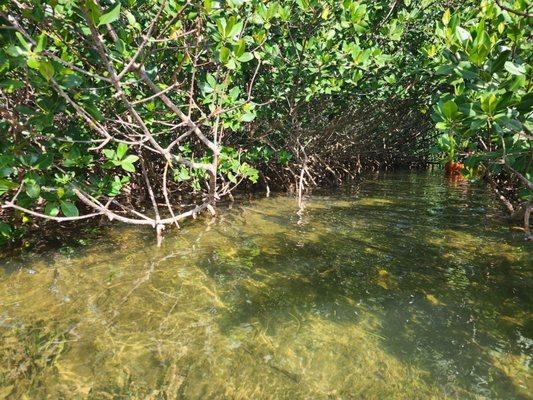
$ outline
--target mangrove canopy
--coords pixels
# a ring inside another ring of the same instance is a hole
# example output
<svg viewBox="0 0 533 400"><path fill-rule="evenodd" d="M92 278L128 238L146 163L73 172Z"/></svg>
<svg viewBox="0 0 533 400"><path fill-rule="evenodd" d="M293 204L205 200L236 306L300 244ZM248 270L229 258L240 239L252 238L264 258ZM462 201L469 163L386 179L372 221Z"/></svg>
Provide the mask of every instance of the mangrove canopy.
<svg viewBox="0 0 533 400"><path fill-rule="evenodd" d="M3 243L21 238L32 225L101 218L154 227L160 239L164 227L204 212L216 213L216 203L228 198L236 188L290 189L300 194L311 186L340 184L366 170L462 161L464 178L487 180L510 211L528 218L532 205L532 19L527 0L437 1L271 0L4 0L0 2L0 194L1 204L0 239Z"/></svg>

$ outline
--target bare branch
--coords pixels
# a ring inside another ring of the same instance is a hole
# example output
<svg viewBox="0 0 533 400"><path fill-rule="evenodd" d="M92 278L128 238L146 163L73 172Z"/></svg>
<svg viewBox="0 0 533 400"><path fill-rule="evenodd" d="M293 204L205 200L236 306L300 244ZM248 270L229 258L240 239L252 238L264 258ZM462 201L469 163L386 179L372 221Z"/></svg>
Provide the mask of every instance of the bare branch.
<svg viewBox="0 0 533 400"><path fill-rule="evenodd" d="M161 94L160 97L165 104L169 108L188 126L193 129L194 132L200 140L214 152L214 154L219 154L220 152L219 148L211 141L205 136L199 128L194 121L180 110L165 94ZM159 93L159 89L152 80L148 76L144 69L138 68L137 70L139 74L143 81L145 81L154 93Z"/></svg>
<svg viewBox="0 0 533 400"><path fill-rule="evenodd" d="M81 192L78 188L74 188L73 191L82 202L105 215L111 220L116 220L127 223L137 225L149 225L155 228L156 226L156 220L148 218L144 219L136 219L124 217L109 210L90 199L90 197ZM206 209L209 203L205 202L200 205L198 205L192 209L170 218L161 219L158 223L165 225L171 224L197 214Z"/></svg>
<svg viewBox="0 0 533 400"><path fill-rule="evenodd" d="M162 12L166 4L166 0L163 0L159 9L155 17L151 23L149 27L148 31L145 36L144 34L143 41L137 49L135 54L121 72L118 75L116 79L121 80L124 75L129 72L132 67L135 63L138 58L151 38L151 36L155 26L159 20Z"/></svg>
<svg viewBox="0 0 533 400"><path fill-rule="evenodd" d="M44 219L51 220L58 222L63 222L74 221L92 218L103 214L102 212L98 212L74 217L56 217L49 215L37 212L17 205L11 202L7 202L0 207L3 209L8 209L10 208L18 210L30 215Z"/></svg>
<svg viewBox="0 0 533 400"><path fill-rule="evenodd" d="M132 105L141 104L149 101L159 97L164 94L179 86L179 82L178 84L177 82L172 84L166 88L157 93L153 94L153 95L146 98L134 101L131 103Z"/></svg>
<svg viewBox="0 0 533 400"><path fill-rule="evenodd" d="M163 193L167 207L172 217L175 218L175 215L172 207L169 200L167 186L167 178L168 168L170 164L167 162L165 165L163 175ZM178 221L174 221L177 228L179 228L179 226Z"/></svg>

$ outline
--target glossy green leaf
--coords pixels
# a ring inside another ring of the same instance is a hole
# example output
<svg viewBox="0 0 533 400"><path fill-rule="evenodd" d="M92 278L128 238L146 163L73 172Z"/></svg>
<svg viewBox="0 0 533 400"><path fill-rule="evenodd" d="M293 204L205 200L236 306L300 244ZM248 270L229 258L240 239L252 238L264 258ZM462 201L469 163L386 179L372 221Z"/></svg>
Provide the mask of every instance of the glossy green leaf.
<svg viewBox="0 0 533 400"><path fill-rule="evenodd" d="M67 217L75 217L79 216L79 211L75 204L71 202L67 201L61 201L60 206L62 213Z"/></svg>
<svg viewBox="0 0 533 400"><path fill-rule="evenodd" d="M513 75L524 75L526 71L524 65L520 65L512 62L510 61L506 61L504 65L504 67L507 71Z"/></svg>
<svg viewBox="0 0 533 400"><path fill-rule="evenodd" d="M130 172L135 172L135 166L132 164L127 162L123 162L122 164L121 162L121 166L125 171Z"/></svg>
<svg viewBox="0 0 533 400"><path fill-rule="evenodd" d="M469 32L465 29L459 26L457 26L455 32L456 36L461 43L465 43L467 41L472 39L472 38Z"/></svg>
<svg viewBox="0 0 533 400"><path fill-rule="evenodd" d="M454 101L450 100L443 104L442 108L443 114L447 119L451 120L455 118L457 116L458 108Z"/></svg>
<svg viewBox="0 0 533 400"><path fill-rule="evenodd" d="M98 25L99 26L106 24L110 24L116 21L120 17L120 13L121 5L119 2L111 11L100 16L99 20Z"/></svg>
<svg viewBox="0 0 533 400"><path fill-rule="evenodd" d="M129 155L122 161L124 162L132 164L139 160L139 157L135 155Z"/></svg>
<svg viewBox="0 0 533 400"><path fill-rule="evenodd" d="M31 45L28 42L23 36L20 32L16 31L15 34L19 42L26 51L27 49L27 51L31 49Z"/></svg>
<svg viewBox="0 0 533 400"><path fill-rule="evenodd" d="M249 52L246 52L242 54L238 59L239 62L243 62L244 63L249 61L253 59L254 58L253 54Z"/></svg>
<svg viewBox="0 0 533 400"><path fill-rule="evenodd" d="M45 49L47 40L46 35L43 33L41 33L38 38L37 44L34 50L35 53L39 53Z"/></svg>

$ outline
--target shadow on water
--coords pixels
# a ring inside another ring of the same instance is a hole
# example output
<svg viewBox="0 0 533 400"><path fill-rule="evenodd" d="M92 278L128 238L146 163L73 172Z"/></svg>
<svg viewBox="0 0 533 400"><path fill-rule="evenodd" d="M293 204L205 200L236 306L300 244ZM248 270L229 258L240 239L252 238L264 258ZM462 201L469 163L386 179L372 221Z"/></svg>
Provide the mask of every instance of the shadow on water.
<svg viewBox="0 0 533 400"><path fill-rule="evenodd" d="M160 250L147 243L146 232L127 228L112 230L102 242L68 255L53 253L7 267L18 272L0 274L0 357L0 393L19 395L25 391L36 398L76 393L79 398L170 399L224 398L297 399L391 399L462 398L527 399L531 393L532 297L531 246L505 229L496 218L498 211L485 190L462 183L446 184L439 175L398 173L363 183L358 191L309 197L302 221L299 225L294 200L283 196L253 201L221 214L217 219L191 225L174 237L169 235Z"/></svg>
<svg viewBox="0 0 533 400"><path fill-rule="evenodd" d="M532 278L526 245L506 243L511 238L486 217L486 209L479 203L487 193L469 193L469 187L464 183L457 187L439 186L428 192L428 184L416 176L405 192L397 193L394 187L377 183L370 191L377 198L369 198L365 192L358 194L361 200L341 206L328 206L327 210L311 211L307 217L313 224L328 227L326 232L312 235L312 240L300 240L314 230L297 227L297 234L284 232L269 238L269 246L281 249L278 254L262 253L252 239L235 256L238 266L229 259L215 264L207 261L203 266L214 279L219 275L227 276L243 267L242 260L250 260L244 265L268 271L269 280L258 278L263 284L260 291L250 289L246 283L237 286L232 301L233 309L222 317L220 322L226 331L247 321L285 318L312 313L340 324L357 324L360 309L369 310L380 317L379 329L375 332L380 338L380 345L404 363L421 365L431 372L430 379L446 389L450 382L463 388L464 392L448 393L452 395L482 395L491 398L528 398L526 388L513 380L505 365L499 365L492 353L499 352L523 359L529 369L531 359L525 356L531 349L531 300ZM254 279L256 274L251 271L244 274ZM519 255L515 260L510 257L511 252Z"/></svg>

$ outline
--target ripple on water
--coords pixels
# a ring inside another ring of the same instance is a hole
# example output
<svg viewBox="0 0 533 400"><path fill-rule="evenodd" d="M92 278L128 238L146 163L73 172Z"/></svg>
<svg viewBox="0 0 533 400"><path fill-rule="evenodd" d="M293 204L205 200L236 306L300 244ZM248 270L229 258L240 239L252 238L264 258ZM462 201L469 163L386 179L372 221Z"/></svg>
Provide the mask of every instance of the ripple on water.
<svg viewBox="0 0 533 400"><path fill-rule="evenodd" d="M257 399L480 399L484 398L531 399L532 299L531 246L490 216L498 214L498 207L485 190L465 183L447 184L441 176L422 173L397 173L364 182L358 189L308 197L302 218L296 215L296 199L284 196L241 202L212 220L206 217L188 225L180 232L169 231L161 248L155 247L149 231L116 226L90 246L9 260L0 272L0 398L47 398L202 399L206 398Z"/></svg>

